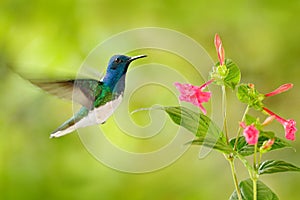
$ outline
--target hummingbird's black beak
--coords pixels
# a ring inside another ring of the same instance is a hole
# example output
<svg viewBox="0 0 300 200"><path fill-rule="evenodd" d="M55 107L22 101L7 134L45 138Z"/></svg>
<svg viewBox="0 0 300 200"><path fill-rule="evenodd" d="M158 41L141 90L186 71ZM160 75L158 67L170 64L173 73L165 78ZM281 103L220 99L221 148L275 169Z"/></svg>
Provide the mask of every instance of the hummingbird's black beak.
<svg viewBox="0 0 300 200"><path fill-rule="evenodd" d="M146 55L137 55L139 56L134 56L129 59L129 62L131 62L137 59L143 58L148 56Z"/></svg>

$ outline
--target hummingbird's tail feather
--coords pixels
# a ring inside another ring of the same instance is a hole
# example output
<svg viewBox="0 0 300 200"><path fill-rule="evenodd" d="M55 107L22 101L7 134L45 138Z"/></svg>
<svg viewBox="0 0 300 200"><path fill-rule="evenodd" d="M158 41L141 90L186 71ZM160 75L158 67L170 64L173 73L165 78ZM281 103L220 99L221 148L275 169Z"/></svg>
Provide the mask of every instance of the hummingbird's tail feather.
<svg viewBox="0 0 300 200"><path fill-rule="evenodd" d="M51 133L50 138L55 138L60 137L72 132L77 129L76 128L75 123L76 123L74 117L71 118L65 122L53 132Z"/></svg>
<svg viewBox="0 0 300 200"><path fill-rule="evenodd" d="M65 122L53 132L52 133L50 136L50 138L57 138L65 135L72 132L77 129L81 127L83 127L91 125L93 122L87 117L89 112L89 111L87 108L83 107L78 111L80 112L77 113L71 118Z"/></svg>
<svg viewBox="0 0 300 200"><path fill-rule="evenodd" d="M118 107L122 100L122 94L120 94L117 98L91 110L85 107L83 107L71 118L65 122L56 130L50 135L50 138L55 138L60 137L69 133L79 128L80 128L97 124L102 124L113 114L114 110Z"/></svg>
<svg viewBox="0 0 300 200"><path fill-rule="evenodd" d="M71 121L74 121L70 119L71 120L69 120L63 124L53 132L51 133L50 138L57 138L65 135L74 131L75 130L76 130L75 124Z"/></svg>

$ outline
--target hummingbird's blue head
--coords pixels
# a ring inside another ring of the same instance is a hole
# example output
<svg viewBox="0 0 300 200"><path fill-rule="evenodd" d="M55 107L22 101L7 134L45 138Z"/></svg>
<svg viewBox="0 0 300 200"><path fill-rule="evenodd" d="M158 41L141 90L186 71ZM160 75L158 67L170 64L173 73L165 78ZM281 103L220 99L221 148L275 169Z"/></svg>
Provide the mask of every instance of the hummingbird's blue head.
<svg viewBox="0 0 300 200"><path fill-rule="evenodd" d="M115 55L113 56L112 56L108 64L108 65L105 77L104 76L103 82L113 87L118 83L118 82L126 73L130 63L135 60L141 58L146 57L146 55L142 55L131 57L123 55Z"/></svg>

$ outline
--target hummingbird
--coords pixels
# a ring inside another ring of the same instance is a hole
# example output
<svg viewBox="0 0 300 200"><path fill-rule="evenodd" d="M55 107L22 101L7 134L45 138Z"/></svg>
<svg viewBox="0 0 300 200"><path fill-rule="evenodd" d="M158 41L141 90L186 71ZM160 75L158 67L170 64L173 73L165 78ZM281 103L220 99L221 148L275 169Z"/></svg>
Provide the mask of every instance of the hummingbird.
<svg viewBox="0 0 300 200"><path fill-rule="evenodd" d="M30 82L51 94L55 95L61 98L72 100L82 106L77 113L74 114L71 118L66 121L54 131L51 133L50 138L57 138L65 135L83 127L99 124L103 124L113 113L120 104L123 97L125 86L125 79L128 68L131 62L138 59L146 57L146 55L140 55L131 57L124 55L114 55L109 60L105 75L102 80L88 79L80 79L66 80L52 81L30 80Z"/></svg>

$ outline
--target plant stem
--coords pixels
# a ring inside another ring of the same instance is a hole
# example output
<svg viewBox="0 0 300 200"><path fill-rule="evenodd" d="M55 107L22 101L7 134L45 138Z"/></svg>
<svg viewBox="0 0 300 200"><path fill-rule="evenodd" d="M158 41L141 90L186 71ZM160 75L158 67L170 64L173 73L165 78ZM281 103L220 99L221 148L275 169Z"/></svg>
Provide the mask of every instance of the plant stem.
<svg viewBox="0 0 300 200"><path fill-rule="evenodd" d="M252 167L249 163L244 157L237 153L234 155L239 158L244 165L248 170L249 175L253 183L253 200L257 200L257 179L258 179L256 166L255 162L253 166ZM256 144L255 150L256 152L257 146ZM255 159L256 161L256 158Z"/></svg>
<svg viewBox="0 0 300 200"><path fill-rule="evenodd" d="M257 164L256 166L257 160L257 144L255 144L254 148L253 161L253 167L256 172Z"/></svg>
<svg viewBox="0 0 300 200"><path fill-rule="evenodd" d="M253 167L254 171L251 173L253 173L252 177L253 187L253 200L257 200L257 177L256 173L257 169L257 145L256 143L254 147L253 162Z"/></svg>
<svg viewBox="0 0 300 200"><path fill-rule="evenodd" d="M257 200L257 181L255 177L253 180L252 178L253 186L253 200Z"/></svg>
<svg viewBox="0 0 300 200"><path fill-rule="evenodd" d="M262 152L259 152L258 165L260 165L262 156Z"/></svg>
<svg viewBox="0 0 300 200"><path fill-rule="evenodd" d="M222 89L222 101L223 117L224 121L223 126L223 131L225 134L227 144L229 143L229 139L227 125L227 105L226 90L225 86L223 84Z"/></svg>
<svg viewBox="0 0 300 200"><path fill-rule="evenodd" d="M223 125L223 131L225 134L227 144L229 144L229 140L227 124L227 106L226 89L224 85L222 87L222 109L224 122ZM235 187L236 193L238 197L239 200L242 200L242 197L241 192L239 187L237 178L235 168L234 162L234 158L232 154L230 155L225 156L229 162L230 163L231 171Z"/></svg>
<svg viewBox="0 0 300 200"><path fill-rule="evenodd" d="M236 141L235 139L234 149L233 147L234 151L235 151L237 147L238 140L241 133L241 129L242 130L240 126L239 127L237 132ZM245 117L248 112L250 107L249 106L248 104L245 110L241 121L243 122L245 119Z"/></svg>
<svg viewBox="0 0 300 200"><path fill-rule="evenodd" d="M228 160L230 164L231 168L231 171L235 187L237 195L239 200L242 200L242 197L241 192L239 187L237 178L235 170L234 160L233 157L229 157Z"/></svg>

